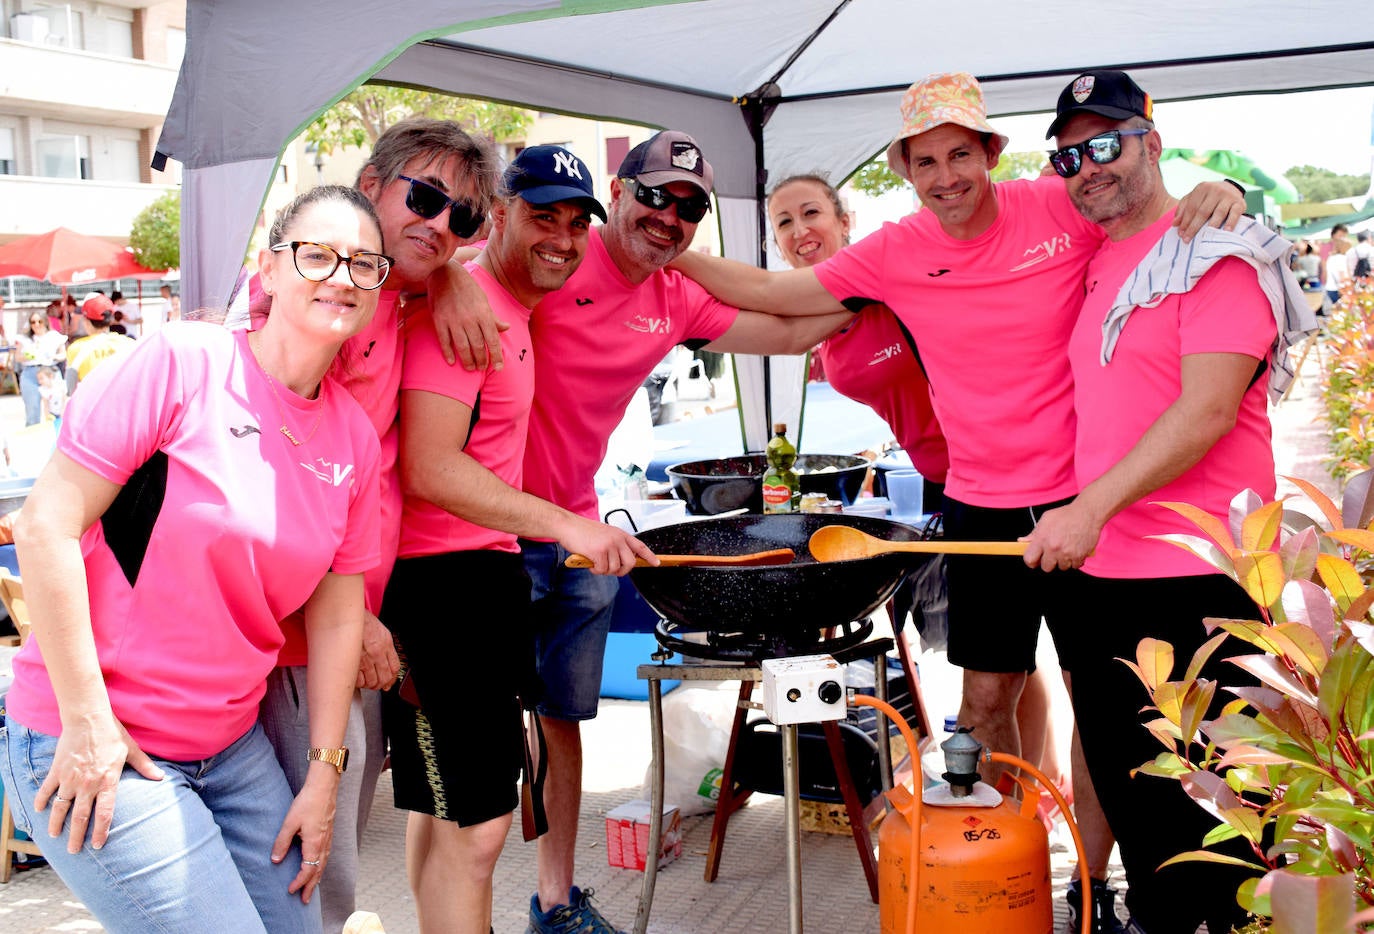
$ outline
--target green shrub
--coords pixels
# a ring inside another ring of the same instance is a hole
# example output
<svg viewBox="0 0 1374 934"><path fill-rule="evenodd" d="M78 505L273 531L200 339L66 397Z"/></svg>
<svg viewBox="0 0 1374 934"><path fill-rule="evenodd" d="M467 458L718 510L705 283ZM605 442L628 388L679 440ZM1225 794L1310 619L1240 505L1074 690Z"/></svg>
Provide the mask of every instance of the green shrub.
<svg viewBox="0 0 1374 934"><path fill-rule="evenodd" d="M130 245L140 264L153 271L180 268L180 192L168 192L150 204L135 217L130 232Z"/></svg>
<svg viewBox="0 0 1374 934"><path fill-rule="evenodd" d="M1374 287L1361 283L1347 285L1332 312L1322 344L1326 364L1323 388L1327 421L1330 428L1328 470L1336 479L1342 479L1368 466L1374 454Z"/></svg>

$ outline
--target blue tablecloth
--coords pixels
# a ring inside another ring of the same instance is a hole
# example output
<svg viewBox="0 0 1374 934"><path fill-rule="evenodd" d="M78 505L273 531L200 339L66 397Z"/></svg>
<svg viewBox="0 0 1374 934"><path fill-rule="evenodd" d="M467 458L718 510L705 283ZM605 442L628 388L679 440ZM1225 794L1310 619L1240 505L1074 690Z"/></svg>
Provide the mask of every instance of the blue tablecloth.
<svg viewBox="0 0 1374 934"><path fill-rule="evenodd" d="M874 448L893 438L893 431L868 407L842 396L827 383L812 383L807 386L802 453L851 454ZM732 409L697 418L686 419L654 428L655 451L646 473L649 480L667 481L666 468L674 464L690 461L743 454L739 412Z"/></svg>

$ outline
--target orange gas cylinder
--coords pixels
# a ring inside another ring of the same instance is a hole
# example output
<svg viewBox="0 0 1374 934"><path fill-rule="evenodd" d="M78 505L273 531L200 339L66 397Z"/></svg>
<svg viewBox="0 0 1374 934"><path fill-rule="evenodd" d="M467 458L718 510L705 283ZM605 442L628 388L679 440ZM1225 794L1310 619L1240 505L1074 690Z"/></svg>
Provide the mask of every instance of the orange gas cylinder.
<svg viewBox="0 0 1374 934"><path fill-rule="evenodd" d="M1053 927L1052 896L1048 839L1044 826L1034 817L1039 796L1028 790L1022 805L1004 798L990 787L979 782L968 797L954 798L946 784L927 789L920 810L918 893L915 930L929 934L992 932L999 934L1049 934ZM906 934L913 793L903 785L886 793L894 808L883 821L879 833L880 928L882 934Z"/></svg>

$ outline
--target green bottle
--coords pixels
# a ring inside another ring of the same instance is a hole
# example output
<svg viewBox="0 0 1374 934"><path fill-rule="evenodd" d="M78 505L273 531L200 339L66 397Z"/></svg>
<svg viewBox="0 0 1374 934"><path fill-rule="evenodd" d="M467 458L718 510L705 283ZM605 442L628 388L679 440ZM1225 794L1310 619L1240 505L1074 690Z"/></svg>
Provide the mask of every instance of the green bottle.
<svg viewBox="0 0 1374 934"><path fill-rule="evenodd" d="M774 436L765 448L768 467L762 481L763 514L791 513L797 510L800 493L798 476L792 469L797 457L797 450L786 437L786 424L778 423L774 425Z"/></svg>

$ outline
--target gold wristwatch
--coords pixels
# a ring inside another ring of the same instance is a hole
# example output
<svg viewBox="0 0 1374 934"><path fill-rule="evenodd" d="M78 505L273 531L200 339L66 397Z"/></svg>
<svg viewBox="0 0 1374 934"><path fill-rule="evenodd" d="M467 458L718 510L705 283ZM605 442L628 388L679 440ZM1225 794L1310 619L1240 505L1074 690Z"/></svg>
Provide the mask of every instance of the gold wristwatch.
<svg viewBox="0 0 1374 934"><path fill-rule="evenodd" d="M326 762L334 766L340 775L346 770L349 757L349 751L348 747L332 748L312 748L307 751L307 762L321 761Z"/></svg>

